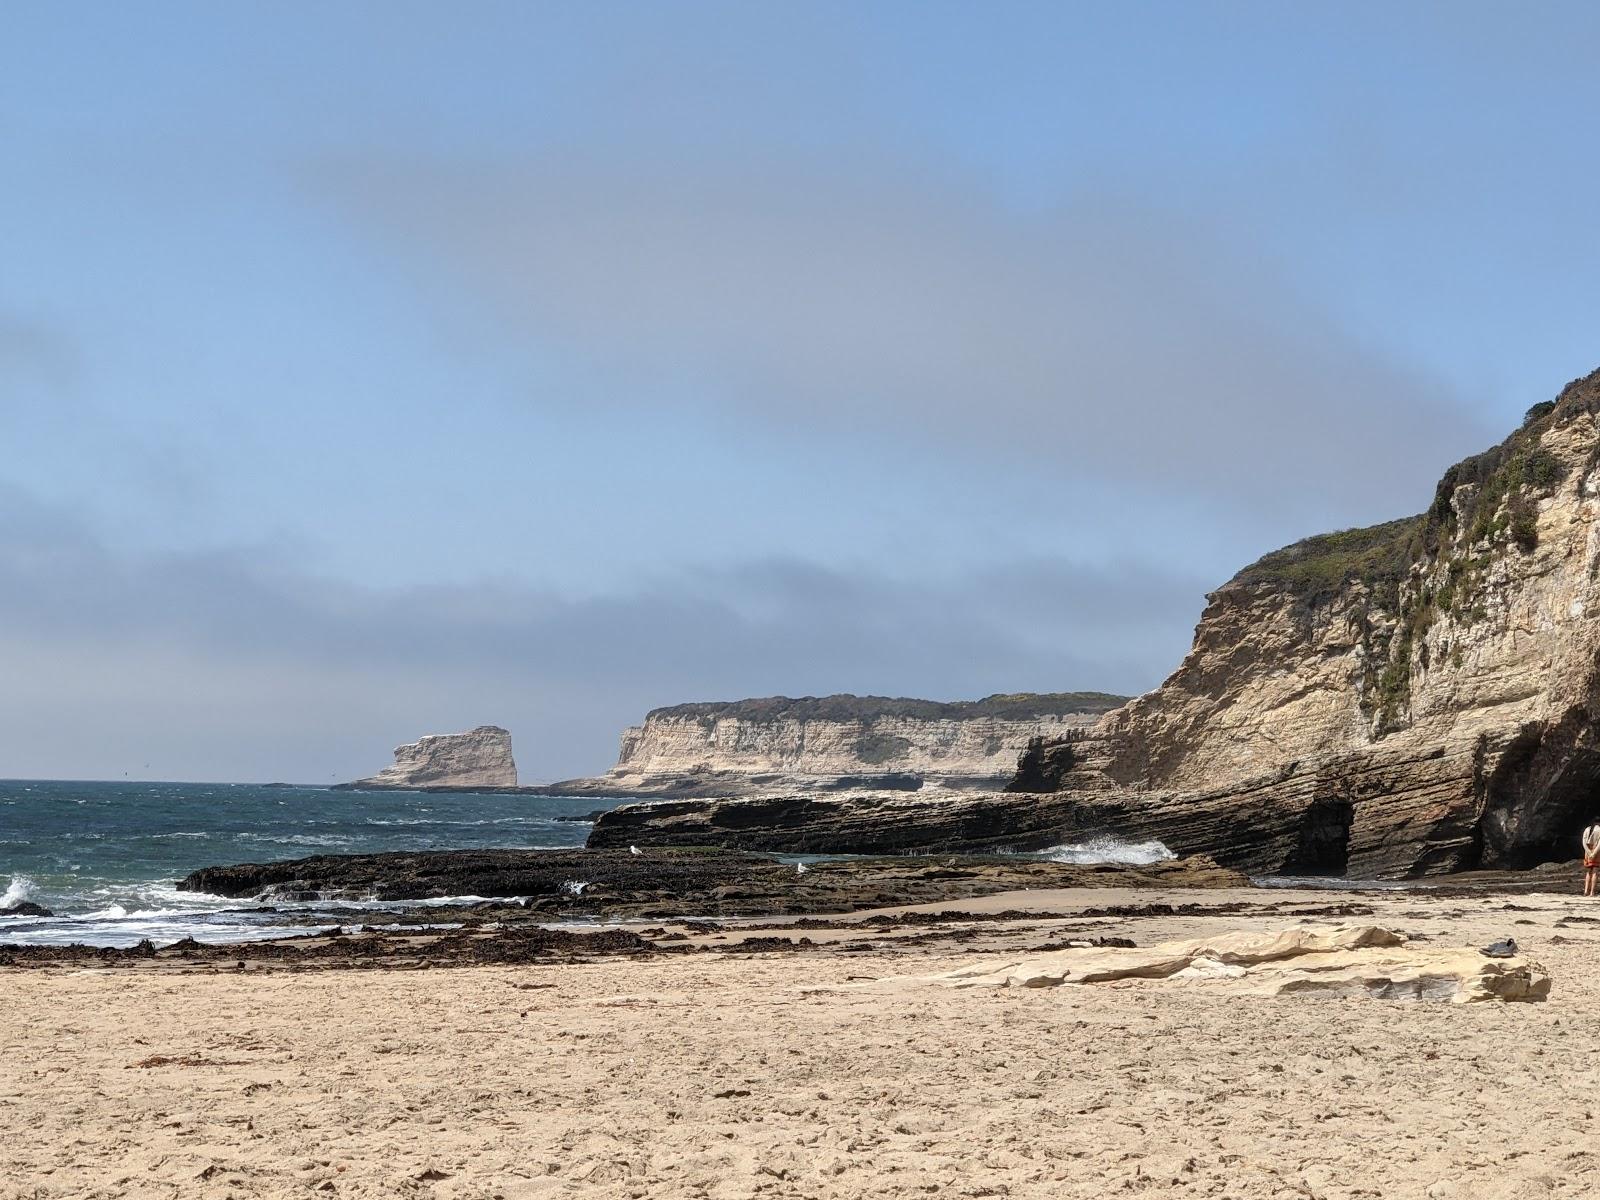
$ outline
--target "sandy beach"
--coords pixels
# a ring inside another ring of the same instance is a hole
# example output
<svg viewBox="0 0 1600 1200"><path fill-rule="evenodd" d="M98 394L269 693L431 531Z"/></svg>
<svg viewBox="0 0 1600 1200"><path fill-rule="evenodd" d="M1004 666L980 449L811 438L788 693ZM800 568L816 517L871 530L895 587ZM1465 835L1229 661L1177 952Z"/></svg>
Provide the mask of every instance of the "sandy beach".
<svg viewBox="0 0 1600 1200"><path fill-rule="evenodd" d="M717 948L745 940L736 928L698 937L706 952L515 967L299 971L208 963L113 970L72 964L1 969L0 1196L801 1197L931 1196L1522 1197L1592 1194L1600 993L1591 965L1600 937L1600 906L1570 895L1454 897L1407 893L1077 891L1013 893L963 903L974 914L1029 910L1031 919L796 931L813 944L768 954ZM1172 937L1329 923L1318 907L1405 932L1427 945L1475 946L1511 933L1555 981L1547 1003L1450 1005L1307 997L1239 998L1206 983L1128 982L1038 990L861 992L802 989L965 966L1072 935L1126 936L1144 945ZM1082 917L1081 910L1130 903L1198 906L1193 915Z"/></svg>

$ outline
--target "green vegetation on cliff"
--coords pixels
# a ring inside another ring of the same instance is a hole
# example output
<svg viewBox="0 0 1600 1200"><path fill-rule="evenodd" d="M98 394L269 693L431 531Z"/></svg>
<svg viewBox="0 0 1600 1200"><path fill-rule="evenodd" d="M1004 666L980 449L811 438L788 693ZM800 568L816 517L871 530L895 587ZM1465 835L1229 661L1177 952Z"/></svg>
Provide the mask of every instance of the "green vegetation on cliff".
<svg viewBox="0 0 1600 1200"><path fill-rule="evenodd" d="M1353 581L1361 581L1375 592L1393 595L1422 550L1421 536L1428 519L1423 514L1369 527L1350 529L1314 536L1268 554L1236 575L1233 582L1243 584L1271 583L1312 603L1333 596Z"/></svg>
<svg viewBox="0 0 1600 1200"><path fill-rule="evenodd" d="M1540 444L1544 433L1600 412L1599 371L1569 384L1556 399L1530 407L1520 427L1499 445L1449 467L1437 485L1432 505L1422 514L1374 526L1315 536L1273 552L1236 574L1231 584L1280 588L1312 607L1342 595L1352 584L1365 587L1370 618L1365 622L1368 657L1364 703L1379 732L1396 722L1409 700L1413 655L1426 652L1424 636L1440 612L1470 623L1484 618L1483 588L1487 570L1497 554L1534 552L1538 543L1538 498L1553 494L1568 477L1567 464ZM1600 463L1591 458L1584 473Z"/></svg>
<svg viewBox="0 0 1600 1200"><path fill-rule="evenodd" d="M724 702L687 703L650 710L646 720L669 719L710 720L732 718L758 722L785 720L846 722L868 721L884 717L899 717L923 720L963 720L983 717L1026 721L1044 716L1105 713L1123 705L1128 697L1099 692L995 694L976 701L941 702L917 699L843 694L820 697L773 697Z"/></svg>
<svg viewBox="0 0 1600 1200"><path fill-rule="evenodd" d="M1400 586L1410 577L1414 566L1435 560L1465 532L1466 547L1502 539L1528 553L1537 547L1536 497L1551 494L1566 478L1565 464L1538 444L1544 431L1600 411L1600 375L1599 371L1569 384L1555 400L1538 403L1529 409L1520 428L1497 446L1449 467L1437 485L1432 505L1422 514L1373 526L1314 536L1270 553L1236 574L1233 584L1271 584L1312 603L1332 598L1353 582L1365 584L1376 602L1389 608L1399 603Z"/></svg>

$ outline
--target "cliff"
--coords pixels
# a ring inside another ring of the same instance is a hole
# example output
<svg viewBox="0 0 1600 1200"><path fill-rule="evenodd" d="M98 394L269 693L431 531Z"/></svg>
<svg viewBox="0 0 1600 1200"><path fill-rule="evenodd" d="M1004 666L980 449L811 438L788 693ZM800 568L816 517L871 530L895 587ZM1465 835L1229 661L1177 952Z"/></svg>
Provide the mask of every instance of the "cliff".
<svg viewBox="0 0 1600 1200"><path fill-rule="evenodd" d="M872 785L915 789L925 780L959 784L999 786L1014 773L1018 757L1033 738L1086 729L1125 698L1091 692L1042 695L994 695L978 701L945 703L912 699L841 695L795 699L778 697L727 702L682 704L650 711L643 724L624 731L617 763L604 777L555 785L552 789L647 795L734 795L801 782L853 786Z"/></svg>
<svg viewBox="0 0 1600 1200"><path fill-rule="evenodd" d="M619 809L595 825L594 844L676 842L808 850L1033 848L1099 834L1161 841L1179 855L1203 854L1250 873L1412 877L1481 868L1520 868L1575 858L1579 830L1600 813L1600 382L1599 371L1529 410L1521 427L1500 445L1449 468L1425 513L1376 526L1313 537L1263 557L1209 595L1186 659L1161 687L1106 714L1091 728L1072 728L1030 744L1005 794L822 797L813 791L725 802Z"/></svg>
<svg viewBox="0 0 1600 1200"><path fill-rule="evenodd" d="M379 790L402 790L432 788L508 788L517 786L517 772L512 753L511 736L507 730L494 726L480 726L464 733L423 736L415 742L395 747L393 764L373 776L339 786L346 789Z"/></svg>
<svg viewBox="0 0 1600 1200"><path fill-rule="evenodd" d="M1414 518L1312 538L1264 557L1209 596L1188 655L1164 685L1109 714L1089 734L1042 743L1024 757L1013 790L1127 797L1147 815L1224 804L1240 831L1260 822L1278 827L1288 867L1365 876L1417 876L1478 867L1517 866L1573 858L1580 828L1600 811L1600 545L1596 522L1600 482L1599 371L1530 410L1521 428L1502 444L1447 471L1427 511ZM1192 840L1179 831L1174 849L1192 849Z"/></svg>

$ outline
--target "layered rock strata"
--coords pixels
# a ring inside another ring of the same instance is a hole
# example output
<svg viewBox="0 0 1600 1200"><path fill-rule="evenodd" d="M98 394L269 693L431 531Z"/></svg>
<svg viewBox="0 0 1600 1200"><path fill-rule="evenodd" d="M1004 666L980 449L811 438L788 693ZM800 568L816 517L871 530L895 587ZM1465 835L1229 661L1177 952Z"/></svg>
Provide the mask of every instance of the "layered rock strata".
<svg viewBox="0 0 1600 1200"><path fill-rule="evenodd" d="M906 854L1035 851L1110 835L1133 842L1159 841L1179 855L1209 855L1228 868L1258 874L1276 873L1305 856L1304 845L1313 838L1301 806L1267 799L1247 823L1238 819L1237 797L1227 793L1176 798L1106 790L1096 793L1024 794L964 791L812 793L797 791L757 797L630 804L598 814L587 843L590 848L701 846L803 854Z"/></svg>
<svg viewBox="0 0 1600 1200"><path fill-rule="evenodd" d="M395 747L393 764L373 776L339 786L349 789L372 790L416 790L432 788L514 788L517 784L517 771L512 753L511 734L498 726L480 726L464 733L423 736L415 742Z"/></svg>
<svg viewBox="0 0 1600 1200"><path fill-rule="evenodd" d="M743 795L795 786L808 788L913 790L926 782L999 789L1014 772L1019 755L1034 738L1059 736L1086 729L1125 698L1092 692L1082 693L995 695L978 701L945 703L911 699L841 695L795 699L780 697L729 702L684 704L650 711L644 722L623 732L617 764L604 776L551 785L549 792L687 798Z"/></svg>

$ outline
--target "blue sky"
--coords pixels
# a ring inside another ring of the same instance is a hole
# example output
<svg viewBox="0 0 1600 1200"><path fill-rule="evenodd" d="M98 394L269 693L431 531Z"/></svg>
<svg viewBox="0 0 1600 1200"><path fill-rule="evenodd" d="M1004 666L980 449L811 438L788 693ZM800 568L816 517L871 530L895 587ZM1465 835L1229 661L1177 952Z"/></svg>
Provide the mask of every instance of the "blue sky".
<svg viewBox="0 0 1600 1200"><path fill-rule="evenodd" d="M525 778L555 778L605 767L621 727L657 703L843 690L958 699L992 691L1154 687L1183 654L1204 593L1262 552L1309 533L1420 511L1444 465L1489 444L1596 360L1596 78L1585 59L1600 24L1591 6L1176 4L14 4L0 45L0 551L0 671L0 775L319 780L367 772L412 735L494 721L513 728Z"/></svg>

